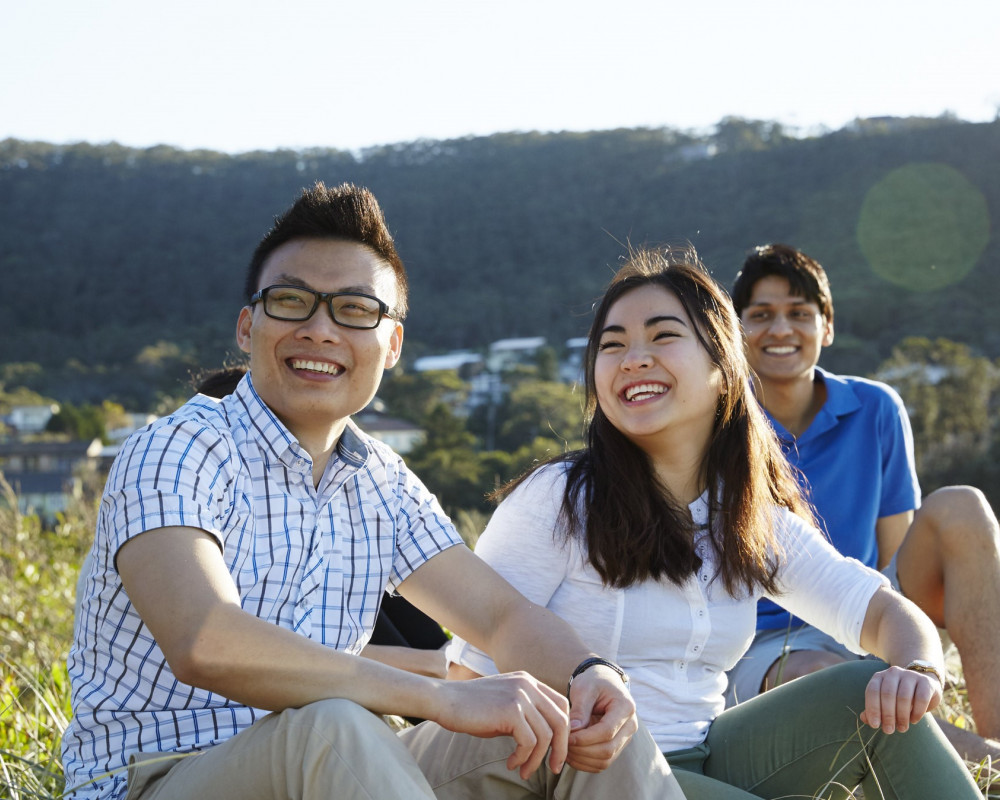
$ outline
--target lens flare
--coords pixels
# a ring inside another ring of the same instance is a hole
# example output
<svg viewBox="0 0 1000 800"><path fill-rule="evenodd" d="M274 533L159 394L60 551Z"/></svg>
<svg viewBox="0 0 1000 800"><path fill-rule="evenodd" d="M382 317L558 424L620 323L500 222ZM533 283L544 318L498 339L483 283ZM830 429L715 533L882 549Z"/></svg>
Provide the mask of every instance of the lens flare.
<svg viewBox="0 0 1000 800"><path fill-rule="evenodd" d="M929 292L959 281L973 269L986 246L990 235L990 222L987 204L983 193L959 171L949 166L935 163L919 163L905 166L891 172L869 190L861 207L857 228L858 243L871 268L884 279L912 291Z"/></svg>

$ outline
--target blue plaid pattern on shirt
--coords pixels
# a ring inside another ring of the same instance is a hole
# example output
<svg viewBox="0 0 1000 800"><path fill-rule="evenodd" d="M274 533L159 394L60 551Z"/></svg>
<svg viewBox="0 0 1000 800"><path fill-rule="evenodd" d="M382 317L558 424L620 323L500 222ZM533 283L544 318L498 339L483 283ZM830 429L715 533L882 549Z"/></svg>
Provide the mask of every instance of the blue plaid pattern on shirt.
<svg viewBox="0 0 1000 800"><path fill-rule="evenodd" d="M233 394L220 401L198 395L173 414L134 434L122 448L112 468L103 497L92 556L69 660L74 716L63 737L63 757L68 789L115 769L120 771L74 792L76 798L123 798L128 756L135 751L189 752L225 741L266 713L177 681L158 646L128 600L113 564L120 546L145 531L174 526L198 527L215 537L240 595L244 611L342 651L358 653L370 637L383 591L396 586L427 559L462 541L436 500L391 449L348 425L318 487L313 487L311 459L255 392L248 376Z"/></svg>

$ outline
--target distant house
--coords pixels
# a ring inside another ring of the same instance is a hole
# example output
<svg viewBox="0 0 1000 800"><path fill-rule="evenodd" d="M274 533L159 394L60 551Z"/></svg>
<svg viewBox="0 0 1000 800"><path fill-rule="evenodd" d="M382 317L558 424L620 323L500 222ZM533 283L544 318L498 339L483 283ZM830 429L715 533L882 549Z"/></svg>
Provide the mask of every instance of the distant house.
<svg viewBox="0 0 1000 800"><path fill-rule="evenodd" d="M718 154L718 147L716 143L712 142L693 142L679 147L671 153L670 161L674 159L686 162L690 162L703 160L712 158Z"/></svg>
<svg viewBox="0 0 1000 800"><path fill-rule="evenodd" d="M461 374L473 371L475 367L481 367L484 362L483 355L469 351L455 351L450 353L420 357L413 362L413 369L418 372L439 371L454 371Z"/></svg>
<svg viewBox="0 0 1000 800"><path fill-rule="evenodd" d="M385 443L400 455L405 455L424 439L425 433L420 427L408 421L386 415L369 407L354 415L353 420L363 431Z"/></svg>
<svg viewBox="0 0 1000 800"><path fill-rule="evenodd" d="M102 441L95 439L89 442L77 441L0 442L0 472L17 493L19 510L23 514L36 514L48 519L66 510L72 500L81 497L83 488L82 474L87 470L100 468Z"/></svg>
<svg viewBox="0 0 1000 800"><path fill-rule="evenodd" d="M511 338L495 341L490 345L486 361L487 368L490 372L500 373L514 365L532 363L539 350L546 345L546 337L526 337L524 338Z"/></svg>
<svg viewBox="0 0 1000 800"><path fill-rule="evenodd" d="M127 423L123 427L112 429L107 431L107 437L115 446L115 453L118 447L134 432L148 425L157 419L156 414L145 413L129 412L127 415Z"/></svg>
<svg viewBox="0 0 1000 800"><path fill-rule="evenodd" d="M587 337L575 337L565 341L565 355L559 366L559 377L562 382L569 384L582 384L584 379L584 369L583 360L588 341Z"/></svg>
<svg viewBox="0 0 1000 800"><path fill-rule="evenodd" d="M51 417L59 411L59 404L24 405L13 406L8 414L3 417L3 421L9 426L20 436L38 433L44 431Z"/></svg>

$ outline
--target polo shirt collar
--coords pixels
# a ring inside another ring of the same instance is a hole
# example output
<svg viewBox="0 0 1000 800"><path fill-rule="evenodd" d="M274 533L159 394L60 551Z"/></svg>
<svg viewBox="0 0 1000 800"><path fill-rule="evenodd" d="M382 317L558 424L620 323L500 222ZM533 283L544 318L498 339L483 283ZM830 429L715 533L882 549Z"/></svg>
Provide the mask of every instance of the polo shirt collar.
<svg viewBox="0 0 1000 800"><path fill-rule="evenodd" d="M815 367L816 380L821 381L825 384L827 393L826 401L806 431L798 438L803 441L819 436L836 426L841 418L856 412L861 408L862 404L850 383L840 377L821 368Z"/></svg>

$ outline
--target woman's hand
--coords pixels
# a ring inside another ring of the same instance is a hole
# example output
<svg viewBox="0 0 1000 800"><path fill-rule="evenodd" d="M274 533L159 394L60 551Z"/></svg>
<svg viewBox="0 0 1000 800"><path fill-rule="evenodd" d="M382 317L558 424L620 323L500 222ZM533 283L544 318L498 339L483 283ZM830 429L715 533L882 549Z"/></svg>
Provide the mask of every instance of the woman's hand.
<svg viewBox="0 0 1000 800"><path fill-rule="evenodd" d="M581 771L595 773L603 771L614 761L638 729L635 705L627 687L619 674L606 667L598 665L583 672L573 680L570 690L571 703L569 748L567 764Z"/></svg>
<svg viewBox="0 0 1000 800"><path fill-rule="evenodd" d="M905 732L911 723L916 723L928 712L937 707L942 698L943 689L936 677L897 666L893 666L872 676L865 693L865 709L860 716L862 722L887 734L897 731Z"/></svg>

